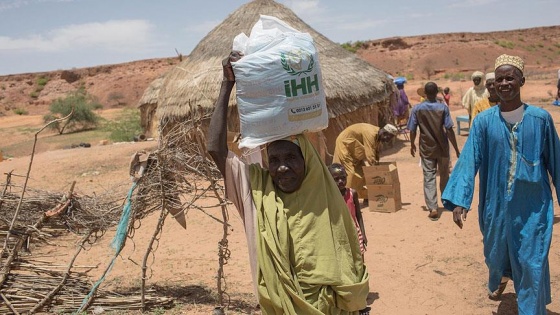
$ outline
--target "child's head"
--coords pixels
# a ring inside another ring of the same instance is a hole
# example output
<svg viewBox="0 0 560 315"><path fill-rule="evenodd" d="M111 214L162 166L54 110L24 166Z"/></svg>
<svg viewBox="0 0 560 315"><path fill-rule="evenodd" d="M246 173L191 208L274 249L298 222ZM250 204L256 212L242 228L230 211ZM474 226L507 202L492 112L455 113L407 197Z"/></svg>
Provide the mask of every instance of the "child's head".
<svg viewBox="0 0 560 315"><path fill-rule="evenodd" d="M450 90L450 88L449 87L445 87L443 91L445 95L446 94L449 94Z"/></svg>
<svg viewBox="0 0 560 315"><path fill-rule="evenodd" d="M341 192L345 192L346 188L347 178L347 174L345 170L344 166L338 163L334 163L327 167L339 189Z"/></svg>

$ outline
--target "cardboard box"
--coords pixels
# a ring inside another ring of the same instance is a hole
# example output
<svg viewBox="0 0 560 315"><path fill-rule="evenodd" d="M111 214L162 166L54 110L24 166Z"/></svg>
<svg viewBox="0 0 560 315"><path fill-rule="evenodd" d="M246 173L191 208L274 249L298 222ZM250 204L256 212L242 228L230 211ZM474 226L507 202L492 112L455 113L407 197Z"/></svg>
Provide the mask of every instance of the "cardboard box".
<svg viewBox="0 0 560 315"><path fill-rule="evenodd" d="M377 165L367 166L363 167L364 173L364 177L366 185L388 185L399 184L399 180L397 167L396 162L381 162Z"/></svg>
<svg viewBox="0 0 560 315"><path fill-rule="evenodd" d="M400 183L395 183L392 185L367 185L368 195L369 210L379 212L395 212L401 209L402 205L400 189Z"/></svg>

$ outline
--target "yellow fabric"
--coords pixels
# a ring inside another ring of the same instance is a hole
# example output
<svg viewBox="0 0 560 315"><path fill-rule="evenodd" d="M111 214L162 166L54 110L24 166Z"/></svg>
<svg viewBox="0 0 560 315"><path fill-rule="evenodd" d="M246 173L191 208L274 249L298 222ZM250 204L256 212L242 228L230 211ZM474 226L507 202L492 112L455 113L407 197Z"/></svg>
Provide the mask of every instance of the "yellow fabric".
<svg viewBox="0 0 560 315"><path fill-rule="evenodd" d="M302 135L297 135L305 161L305 178L300 189L292 193L286 193L275 189L269 172L254 164L250 166L251 189L256 208L258 229L257 234L258 287L259 303L263 314L342 314L356 314L366 306L366 300L369 289L369 276L361 256L356 229L342 197L328 170L307 138Z"/></svg>
<svg viewBox="0 0 560 315"><path fill-rule="evenodd" d="M340 133L336 140L333 159L333 163L339 163L344 166L348 175L347 182L347 187L355 189L358 193L358 197L364 199L368 198L365 183L363 168L365 160L371 165L379 162L378 145L377 136L379 131L379 127L366 123L358 123L349 126Z"/></svg>
<svg viewBox="0 0 560 315"><path fill-rule="evenodd" d="M473 107L471 115L473 121L475 117L475 116L479 114L481 112L492 107L493 106L498 104L498 102L490 102L488 98L482 98L484 99L478 101Z"/></svg>
<svg viewBox="0 0 560 315"><path fill-rule="evenodd" d="M481 80L481 84L469 88L463 97L462 100L463 107L466 109L469 114L470 122L472 122L472 118L471 114L473 110L474 105L479 101L485 98L488 98L489 94L482 81Z"/></svg>

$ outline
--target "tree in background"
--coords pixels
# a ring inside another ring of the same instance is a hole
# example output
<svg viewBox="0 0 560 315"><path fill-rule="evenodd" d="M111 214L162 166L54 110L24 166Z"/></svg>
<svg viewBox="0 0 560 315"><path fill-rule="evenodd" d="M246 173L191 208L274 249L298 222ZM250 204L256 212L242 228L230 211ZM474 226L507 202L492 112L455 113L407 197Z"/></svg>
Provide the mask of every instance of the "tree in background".
<svg viewBox="0 0 560 315"><path fill-rule="evenodd" d="M77 91L69 93L65 98L60 98L52 102L50 106L50 113L45 115L43 118L46 123L58 118L63 117L71 113L73 107L74 109L74 114L68 119L59 123L55 123L50 126L53 129L57 130L59 134L63 134L65 130L77 131L91 129L97 127L100 117L93 111L102 108L102 105L93 97L86 92L84 87L80 87Z"/></svg>

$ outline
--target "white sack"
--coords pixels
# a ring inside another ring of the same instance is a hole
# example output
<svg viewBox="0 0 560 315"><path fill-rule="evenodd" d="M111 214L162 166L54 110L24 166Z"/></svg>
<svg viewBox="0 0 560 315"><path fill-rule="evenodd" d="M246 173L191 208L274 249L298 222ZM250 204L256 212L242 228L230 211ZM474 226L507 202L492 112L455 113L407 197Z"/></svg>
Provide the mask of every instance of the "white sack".
<svg viewBox="0 0 560 315"><path fill-rule="evenodd" d="M236 94L241 126L241 140L238 147L251 148L306 131L312 132L324 129L328 126L328 116L318 54L310 34L299 32L275 17L262 15L252 29L249 37L242 33L234 38L233 49L240 51L245 55L238 61L232 64L236 80Z"/></svg>

